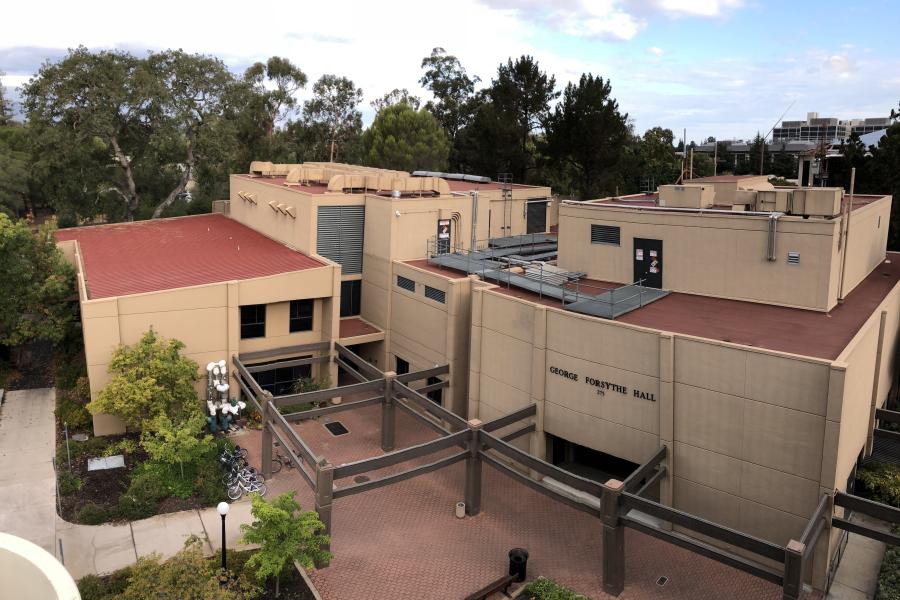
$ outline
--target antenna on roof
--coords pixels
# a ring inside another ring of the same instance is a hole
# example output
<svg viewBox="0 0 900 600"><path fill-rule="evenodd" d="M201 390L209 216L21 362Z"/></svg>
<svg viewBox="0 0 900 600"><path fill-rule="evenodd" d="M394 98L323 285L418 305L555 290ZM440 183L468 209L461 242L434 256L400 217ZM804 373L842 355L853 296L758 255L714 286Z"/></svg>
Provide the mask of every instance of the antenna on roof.
<svg viewBox="0 0 900 600"><path fill-rule="evenodd" d="M763 172L764 154L765 152L766 140L770 134L774 131L774 129L783 119L786 114L793 106L796 102L795 98L784 111L778 119L762 139L761 147L760 168L760 176Z"/></svg>

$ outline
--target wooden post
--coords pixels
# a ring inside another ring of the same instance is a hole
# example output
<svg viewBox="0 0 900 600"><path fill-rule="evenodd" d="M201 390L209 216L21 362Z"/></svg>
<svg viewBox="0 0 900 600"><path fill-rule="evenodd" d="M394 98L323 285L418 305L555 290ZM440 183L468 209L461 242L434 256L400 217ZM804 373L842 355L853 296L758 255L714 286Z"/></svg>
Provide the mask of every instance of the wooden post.
<svg viewBox="0 0 900 600"><path fill-rule="evenodd" d="M470 434L468 445L469 454L466 459L465 493L464 498L467 515L474 516L480 513L482 478L481 479L482 464L480 453L480 431L483 424L479 419L473 419L467 422Z"/></svg>
<svg viewBox="0 0 900 600"><path fill-rule="evenodd" d="M603 558L602 562L603 592L617 597L624 590L625 568L624 528L620 518L620 499L625 485L619 480L612 479L606 482L601 499L601 518L603 522Z"/></svg>
<svg viewBox="0 0 900 600"><path fill-rule="evenodd" d="M393 391L394 381L397 374L393 371L384 372L384 397L382 405L381 442L381 447L384 452L392 451L395 447L395 400Z"/></svg>
<svg viewBox="0 0 900 600"><path fill-rule="evenodd" d="M316 465L315 509L318 514L320 519L325 526L325 533L330 536L332 527L332 511L333 483L334 467L323 458ZM330 544L323 549L330 550Z"/></svg>
<svg viewBox="0 0 900 600"><path fill-rule="evenodd" d="M805 545L797 540L790 540L785 549L784 580L783 581L783 600L799 600L802 590L803 554L805 551Z"/></svg>
<svg viewBox="0 0 900 600"><path fill-rule="evenodd" d="M260 398L262 427L261 446L261 471L264 478L269 479L272 475L272 458L273 438L271 430L270 411L279 409L271 404L272 398L271 392L264 390Z"/></svg>

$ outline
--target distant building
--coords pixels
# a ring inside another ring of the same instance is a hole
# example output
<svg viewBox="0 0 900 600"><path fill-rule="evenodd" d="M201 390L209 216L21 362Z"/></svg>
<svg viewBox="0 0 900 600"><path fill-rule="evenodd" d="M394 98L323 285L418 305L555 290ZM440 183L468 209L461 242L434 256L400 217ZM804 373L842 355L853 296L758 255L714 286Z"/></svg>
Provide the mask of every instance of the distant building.
<svg viewBox="0 0 900 600"><path fill-rule="evenodd" d="M773 130L773 142L790 142L794 141L836 143L849 138L852 133L860 135L885 129L890 126L890 119L885 117L843 120L835 118L820 118L817 112L809 112L805 121L782 121L781 125Z"/></svg>

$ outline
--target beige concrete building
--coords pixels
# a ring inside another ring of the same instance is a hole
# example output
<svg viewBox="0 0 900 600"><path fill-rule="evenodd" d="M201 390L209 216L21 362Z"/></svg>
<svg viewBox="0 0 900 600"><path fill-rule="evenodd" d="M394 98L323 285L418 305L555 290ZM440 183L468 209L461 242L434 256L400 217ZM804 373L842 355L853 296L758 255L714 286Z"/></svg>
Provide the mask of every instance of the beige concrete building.
<svg viewBox="0 0 900 600"><path fill-rule="evenodd" d="M448 384L428 396L460 415L487 421L533 403L537 405L536 431L515 441L531 454L592 479L624 478L664 445L670 450L658 494L663 503L781 545L799 535L824 491L847 490L859 459L870 451L875 408L884 406L895 381L900 310L900 255L885 253L891 197L843 195L839 189L776 189L763 178L718 177L661 188L658 193L581 202L554 202L549 188L391 172L337 164L276 165L254 162L250 174L232 175L230 199L215 206L220 214L60 231L59 244L77 266L92 394L103 388L110 354L118 344L134 343L149 327L182 340L199 364L237 354L250 364L289 356L332 355L334 342L346 345L381 369L401 373L449 364ZM324 359L305 372L276 370L273 381L259 382L280 396L299 375L341 377ZM822 589L839 539L836 530L820 543L808 581ZM121 424L97 414L97 433L121 430Z"/></svg>

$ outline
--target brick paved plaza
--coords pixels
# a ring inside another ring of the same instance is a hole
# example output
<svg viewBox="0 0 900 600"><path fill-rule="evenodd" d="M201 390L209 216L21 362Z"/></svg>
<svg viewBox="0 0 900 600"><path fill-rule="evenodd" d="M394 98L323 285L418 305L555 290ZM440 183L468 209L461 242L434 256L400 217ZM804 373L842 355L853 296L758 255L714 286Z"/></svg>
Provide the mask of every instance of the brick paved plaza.
<svg viewBox="0 0 900 600"><path fill-rule="evenodd" d="M332 550L335 556L330 566L311 575L325 600L384 599L430 600L461 599L506 572L508 549L521 546L529 550L528 579L544 575L596 600L612 597L601 592L601 521L538 493L484 465L482 511L477 517L455 518L454 505L463 498L465 464L460 462L447 468L386 487L335 500L333 510ZM626 584L621 599L648 599L652 598L753 600L782 598L780 587L630 529L626 531ZM297 431L315 453L336 465L380 454L380 409L377 405L333 415L322 420L294 424ZM313 493L294 470L285 469L271 479L269 496L293 489L305 510L313 508ZM398 409L397 414L397 449L433 439L438 435ZM234 439L249 449L252 464L259 466L260 432L251 431ZM326 419L342 422L351 433L335 438L322 425ZM417 463L431 462L456 448L375 473L404 470ZM660 576L669 577L663 588L655 583ZM353 482L349 479L335 481L338 488Z"/></svg>

